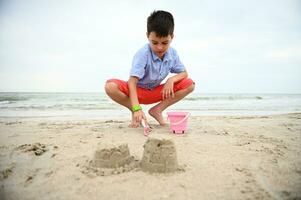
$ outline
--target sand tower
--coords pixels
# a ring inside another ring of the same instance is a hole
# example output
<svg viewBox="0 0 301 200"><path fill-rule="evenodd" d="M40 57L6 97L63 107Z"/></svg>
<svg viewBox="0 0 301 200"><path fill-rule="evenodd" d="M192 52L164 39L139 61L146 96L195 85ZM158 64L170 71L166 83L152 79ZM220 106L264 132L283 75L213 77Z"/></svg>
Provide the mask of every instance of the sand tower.
<svg viewBox="0 0 301 200"><path fill-rule="evenodd" d="M98 144L97 150L95 151L94 158L91 163L93 167L104 168L115 168L122 167L126 165L129 165L134 159L134 157L130 155L129 149L127 144L100 144L102 143Z"/></svg>
<svg viewBox="0 0 301 200"><path fill-rule="evenodd" d="M177 160L176 149L174 144L172 140L164 138L151 138L150 136L144 145L144 150L142 159L140 165L141 163L141 168L143 171L152 172L166 173L167 172L174 172L178 170L178 164Z"/></svg>

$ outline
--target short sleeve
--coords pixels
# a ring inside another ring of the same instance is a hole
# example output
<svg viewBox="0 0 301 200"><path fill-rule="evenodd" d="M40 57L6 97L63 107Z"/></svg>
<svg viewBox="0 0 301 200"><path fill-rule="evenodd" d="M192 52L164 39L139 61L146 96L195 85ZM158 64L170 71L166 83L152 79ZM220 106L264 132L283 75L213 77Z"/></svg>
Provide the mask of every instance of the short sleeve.
<svg viewBox="0 0 301 200"><path fill-rule="evenodd" d="M141 52L138 51L135 55L132 62L132 67L130 71L130 76L134 76L139 78L140 79L144 77L145 73L145 69L147 62L147 55L145 53Z"/></svg>
<svg viewBox="0 0 301 200"><path fill-rule="evenodd" d="M176 51L174 51L174 62L171 68L170 72L173 73L178 73L182 72L186 70L184 65L181 61Z"/></svg>

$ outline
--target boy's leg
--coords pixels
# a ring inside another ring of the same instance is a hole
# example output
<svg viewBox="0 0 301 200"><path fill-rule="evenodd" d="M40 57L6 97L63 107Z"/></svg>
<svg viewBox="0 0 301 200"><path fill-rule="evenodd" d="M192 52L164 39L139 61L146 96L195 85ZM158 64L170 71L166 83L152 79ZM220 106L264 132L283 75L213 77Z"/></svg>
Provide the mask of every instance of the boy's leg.
<svg viewBox="0 0 301 200"><path fill-rule="evenodd" d="M190 79L184 79L174 84L174 89L175 93L173 98L166 99L162 101L162 97L161 92L163 85L161 85L153 91L145 89L137 88L137 93L140 104L152 104L161 101L161 102L153 107L149 110L149 114L157 120L161 125L165 124L164 120L162 116L162 113L166 108L182 99L194 90L194 82ZM129 125L132 127L136 127L139 125L134 123L132 110L131 109L131 102L130 102L128 86L127 82L117 79L111 79L106 82L105 89L106 92L109 97L116 102L128 108L132 114L132 123Z"/></svg>
<svg viewBox="0 0 301 200"><path fill-rule="evenodd" d="M183 89L181 89L177 91L174 93L174 97L172 98L165 99L153 107L149 110L149 114L157 120L160 124L161 125L165 125L165 122L163 118L162 113L166 108L182 99L194 90L195 86L193 82L191 85Z"/></svg>
<svg viewBox="0 0 301 200"><path fill-rule="evenodd" d="M107 82L105 85L105 90L107 95L113 100L121 105L125 106L127 108L131 111L131 108L130 99L127 95L120 91L119 87L118 86L115 82Z"/></svg>
<svg viewBox="0 0 301 200"><path fill-rule="evenodd" d="M110 80L106 82L105 87L105 91L106 93L111 99L119 104L124 106L129 109L132 114L132 121L130 125L132 127L137 127L138 125L133 123L133 114L131 109L131 105L130 98L124 93L120 90L118 84L115 82Z"/></svg>

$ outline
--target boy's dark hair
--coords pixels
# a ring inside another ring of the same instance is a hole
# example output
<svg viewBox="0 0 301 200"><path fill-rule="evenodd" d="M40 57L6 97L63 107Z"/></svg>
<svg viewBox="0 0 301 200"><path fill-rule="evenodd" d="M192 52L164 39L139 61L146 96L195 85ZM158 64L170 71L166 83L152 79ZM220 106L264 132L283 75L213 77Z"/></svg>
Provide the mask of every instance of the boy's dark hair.
<svg viewBox="0 0 301 200"><path fill-rule="evenodd" d="M173 35L174 29L174 20L172 14L168 12L160 10L156 11L155 9L147 19L147 34L149 35L152 31L155 32L157 37L166 37L170 34L171 35Z"/></svg>

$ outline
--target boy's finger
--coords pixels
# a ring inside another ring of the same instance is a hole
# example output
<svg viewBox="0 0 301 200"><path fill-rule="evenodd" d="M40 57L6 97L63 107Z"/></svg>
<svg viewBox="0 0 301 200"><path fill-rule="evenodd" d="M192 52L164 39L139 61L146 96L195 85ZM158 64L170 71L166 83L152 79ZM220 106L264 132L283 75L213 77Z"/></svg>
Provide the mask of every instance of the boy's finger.
<svg viewBox="0 0 301 200"><path fill-rule="evenodd" d="M166 90L164 90L163 95L163 100L166 99Z"/></svg>
<svg viewBox="0 0 301 200"><path fill-rule="evenodd" d="M135 122L134 120L132 127L136 128L137 126L137 122L135 118Z"/></svg>
<svg viewBox="0 0 301 200"><path fill-rule="evenodd" d="M136 122L139 123L140 121L140 116L138 116L140 115L136 116Z"/></svg>
<svg viewBox="0 0 301 200"><path fill-rule="evenodd" d="M172 95L172 91L170 90L168 90L168 97L169 99Z"/></svg>

